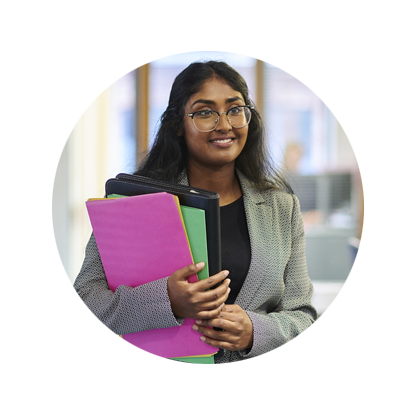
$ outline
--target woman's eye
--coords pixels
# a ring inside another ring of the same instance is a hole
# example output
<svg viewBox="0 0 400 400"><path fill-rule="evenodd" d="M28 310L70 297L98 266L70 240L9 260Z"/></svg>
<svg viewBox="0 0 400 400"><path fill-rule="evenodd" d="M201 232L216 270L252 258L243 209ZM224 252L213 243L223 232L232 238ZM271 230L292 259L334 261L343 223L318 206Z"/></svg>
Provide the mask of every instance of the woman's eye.
<svg viewBox="0 0 400 400"><path fill-rule="evenodd" d="M196 115L201 117L205 117L210 116L214 113L213 112L212 110L203 110L198 112L197 111Z"/></svg>
<svg viewBox="0 0 400 400"><path fill-rule="evenodd" d="M243 108L241 107L235 107L229 110L229 112L230 114L235 115L239 114L243 112Z"/></svg>

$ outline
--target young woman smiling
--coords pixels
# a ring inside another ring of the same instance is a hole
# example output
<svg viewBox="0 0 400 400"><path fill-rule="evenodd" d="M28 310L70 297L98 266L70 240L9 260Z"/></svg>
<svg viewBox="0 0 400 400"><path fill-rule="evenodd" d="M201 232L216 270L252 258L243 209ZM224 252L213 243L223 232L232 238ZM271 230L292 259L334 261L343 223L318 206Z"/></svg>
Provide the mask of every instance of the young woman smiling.
<svg viewBox="0 0 400 400"><path fill-rule="evenodd" d="M287 184L273 169L265 144L265 132L261 117L249 97L246 83L240 75L226 63L211 61L193 63L177 76L171 90L168 107L162 116L159 130L152 148L136 174L196 187L215 192L220 195L222 260L223 271L203 281L188 284L187 277L203 268L204 264L190 265L177 271L169 277L135 288L119 287L113 294L108 287L94 237L89 240L82 269L75 282L75 288L92 311L108 326L118 334L179 325L185 317L197 320L193 328L202 334L202 340L221 349L215 359L216 363L231 362L257 356L278 347L295 337L313 323L317 315L311 303L313 289L307 273L303 225L298 201ZM146 305L140 300L144 297L152 300ZM154 313L154 304L158 305L159 312ZM209 289L221 282L217 288Z"/></svg>

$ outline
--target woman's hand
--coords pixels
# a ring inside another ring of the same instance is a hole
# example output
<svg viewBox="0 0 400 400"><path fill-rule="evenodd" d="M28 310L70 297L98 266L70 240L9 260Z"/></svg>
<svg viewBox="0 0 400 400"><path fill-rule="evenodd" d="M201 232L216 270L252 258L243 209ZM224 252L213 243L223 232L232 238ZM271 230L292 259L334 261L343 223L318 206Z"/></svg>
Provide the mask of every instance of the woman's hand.
<svg viewBox="0 0 400 400"><path fill-rule="evenodd" d="M224 349L235 351L250 349L253 344L253 325L247 313L239 306L235 304L233 305L224 305L217 318L206 320L196 320L196 324L192 328L204 335L200 338L209 345ZM222 331L209 328L208 327L222 328Z"/></svg>
<svg viewBox="0 0 400 400"><path fill-rule="evenodd" d="M205 263L199 263L190 265L176 271L168 278L167 287L173 313L177 317L197 319L212 319L217 317L224 303L228 297L230 290L229 286L230 280L226 279L221 285L214 289L209 289L226 278L229 273L228 271L223 271L199 282L191 283L187 282L188 277L199 272L204 267Z"/></svg>

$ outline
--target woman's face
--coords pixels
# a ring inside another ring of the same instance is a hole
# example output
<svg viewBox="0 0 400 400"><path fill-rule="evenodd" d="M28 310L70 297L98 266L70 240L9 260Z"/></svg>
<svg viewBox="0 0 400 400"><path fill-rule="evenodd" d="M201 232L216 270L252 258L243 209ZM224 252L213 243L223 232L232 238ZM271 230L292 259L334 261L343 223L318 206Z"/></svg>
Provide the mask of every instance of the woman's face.
<svg viewBox="0 0 400 400"><path fill-rule="evenodd" d="M199 166L210 167L220 167L233 164L241 152L247 140L248 126L238 129L231 126L225 114L220 116L218 125L213 131L207 132L201 132L194 126L192 118L187 116L184 117L184 130L183 134L188 148L189 164L195 163ZM242 95L233 89L223 81L214 78L205 82L200 91L190 97L185 107L185 113L193 113L197 111L210 109L219 113L226 112L233 107L238 106L246 105Z"/></svg>

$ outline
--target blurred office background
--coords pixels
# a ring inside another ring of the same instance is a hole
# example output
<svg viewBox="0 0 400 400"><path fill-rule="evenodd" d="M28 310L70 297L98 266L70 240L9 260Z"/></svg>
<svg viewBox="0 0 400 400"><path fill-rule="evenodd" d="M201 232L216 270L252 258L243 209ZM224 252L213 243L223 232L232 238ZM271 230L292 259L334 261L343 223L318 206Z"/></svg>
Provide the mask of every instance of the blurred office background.
<svg viewBox="0 0 400 400"><path fill-rule="evenodd" d="M248 83L251 97L264 117L267 129L267 138L275 164L283 169L295 193L299 197L305 225L306 239L306 251L309 273L315 289L313 302L319 313L323 313L339 292L352 268L362 231L363 211L362 187L357 163L350 144L338 121L324 104L310 89L286 72L269 64L252 58L229 53L209 52L194 52L169 57L155 61L125 75L104 91L89 107L77 123L66 144L61 156L54 185L53 204L53 217L56 240L61 259L70 280L74 281L82 265L85 247L91 232L90 222L86 211L85 202L89 197L103 197L105 181L121 172L134 172L136 164L151 145L160 116L167 106L170 89L174 79L190 62L209 59L225 61L239 71Z"/></svg>

